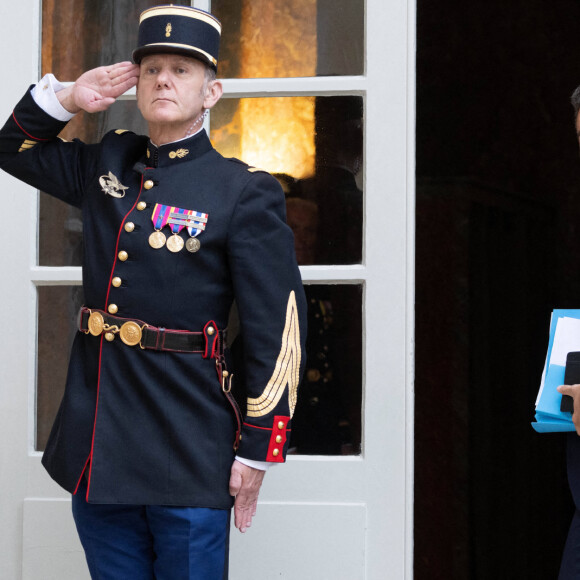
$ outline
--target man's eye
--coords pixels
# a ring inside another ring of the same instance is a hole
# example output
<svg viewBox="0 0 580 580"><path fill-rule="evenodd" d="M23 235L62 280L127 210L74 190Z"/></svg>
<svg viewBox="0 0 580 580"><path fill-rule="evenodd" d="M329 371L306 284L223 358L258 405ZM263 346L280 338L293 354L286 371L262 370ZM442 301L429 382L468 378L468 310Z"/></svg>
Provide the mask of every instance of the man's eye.
<svg viewBox="0 0 580 580"><path fill-rule="evenodd" d="M150 74L156 74L157 71L158 70L152 67L151 67L147 69L147 73Z"/></svg>
<svg viewBox="0 0 580 580"><path fill-rule="evenodd" d="M185 74L187 72L185 68L179 67L181 68L177 68L176 72L179 74Z"/></svg>

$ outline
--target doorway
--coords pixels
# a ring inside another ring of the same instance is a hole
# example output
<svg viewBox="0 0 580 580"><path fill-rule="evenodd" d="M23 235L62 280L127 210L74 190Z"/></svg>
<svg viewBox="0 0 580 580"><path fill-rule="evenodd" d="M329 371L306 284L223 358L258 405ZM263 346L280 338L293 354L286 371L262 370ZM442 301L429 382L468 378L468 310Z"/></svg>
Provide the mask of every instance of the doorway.
<svg viewBox="0 0 580 580"><path fill-rule="evenodd" d="M569 97L580 82L578 24L580 5L569 0L555 4L546 1L466 3L448 0L435 4L419 0L417 6L417 167L415 517L414 579L544 579L557 577L561 554L573 510L565 473L565 434L535 434L530 425L545 357L550 311L557 307L580 307L580 270L577 266L580 243L580 165Z"/></svg>

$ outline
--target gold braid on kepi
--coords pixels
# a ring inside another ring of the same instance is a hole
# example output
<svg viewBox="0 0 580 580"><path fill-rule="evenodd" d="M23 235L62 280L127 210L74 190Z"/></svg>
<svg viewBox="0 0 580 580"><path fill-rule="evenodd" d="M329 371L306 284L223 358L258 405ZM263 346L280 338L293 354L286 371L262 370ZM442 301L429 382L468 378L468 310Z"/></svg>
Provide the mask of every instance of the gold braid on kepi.
<svg viewBox="0 0 580 580"><path fill-rule="evenodd" d="M221 23L211 14L202 10L185 6L163 5L144 10L141 14L139 23L138 46L134 51L132 56L135 63L139 64L144 56L151 54L165 53L180 54L198 59L217 71L221 29Z"/></svg>
<svg viewBox="0 0 580 580"><path fill-rule="evenodd" d="M290 414L292 418L296 405L301 357L300 333L295 293L293 290L290 294L287 306L285 326L283 331L281 348L275 366L274 371L266 387L260 397L247 399L247 417L262 417L274 411L288 385L288 391Z"/></svg>

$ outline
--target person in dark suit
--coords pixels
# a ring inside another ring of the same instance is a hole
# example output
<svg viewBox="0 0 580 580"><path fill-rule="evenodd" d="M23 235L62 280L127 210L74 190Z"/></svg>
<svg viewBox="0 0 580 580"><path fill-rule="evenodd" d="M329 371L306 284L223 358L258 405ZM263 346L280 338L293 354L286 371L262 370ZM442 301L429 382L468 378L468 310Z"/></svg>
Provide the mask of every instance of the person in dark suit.
<svg viewBox="0 0 580 580"><path fill-rule="evenodd" d="M564 549L558 580L576 580L580 578L580 436L580 384L575 385L563 385L557 388L562 394L572 396L574 401L574 412L572 417L576 432L567 434L567 470L569 486L575 506L575 510ZM574 116L576 133L580 145L580 86L572 93L571 102L574 109Z"/></svg>
<svg viewBox="0 0 580 580"><path fill-rule="evenodd" d="M306 313L304 293L294 253L292 232L285 222L284 195L277 181L267 173L216 153L202 127L204 117L222 95L222 84L215 78L221 26L211 14L187 6L159 6L142 12L134 60L90 70L66 88L50 74L25 94L0 132L0 167L14 176L82 210L84 230L83 287L85 302L79 316L79 329L72 348L65 393L42 460L50 476L73 496L73 514L93 578L217 579L227 576L228 517L233 504L236 527L244 532L251 524L266 466L284 461L304 360ZM148 137L121 130L108 132L98 144L61 141L57 136L72 116L82 110L91 113L107 109L119 96L137 85L137 104L150 129ZM242 414L232 394L237 369L226 367L226 325L234 299L239 315L246 397Z"/></svg>

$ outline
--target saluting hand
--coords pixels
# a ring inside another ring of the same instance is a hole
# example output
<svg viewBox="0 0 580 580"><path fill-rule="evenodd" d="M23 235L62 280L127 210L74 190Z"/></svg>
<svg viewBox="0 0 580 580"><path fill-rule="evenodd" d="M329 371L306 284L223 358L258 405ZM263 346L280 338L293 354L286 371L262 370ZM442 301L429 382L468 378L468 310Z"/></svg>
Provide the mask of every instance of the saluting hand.
<svg viewBox="0 0 580 580"><path fill-rule="evenodd" d="M234 513L235 525L243 534L250 525L253 517L256 513L259 491L266 471L264 471L252 468L235 460L232 466L229 487L230 495L235 496Z"/></svg>
<svg viewBox="0 0 580 580"><path fill-rule="evenodd" d="M113 104L118 97L136 85L139 77L139 66L127 61L107 66L100 67L87 71L77 79L75 83L56 93L58 99L65 109L73 114L82 110L92 113L105 110Z"/></svg>
<svg viewBox="0 0 580 580"><path fill-rule="evenodd" d="M574 385L562 385L557 388L558 392L562 393L564 395L569 395L573 397L574 402L573 406L574 410L572 417L573 422L577 432L580 436L580 384L576 384Z"/></svg>

